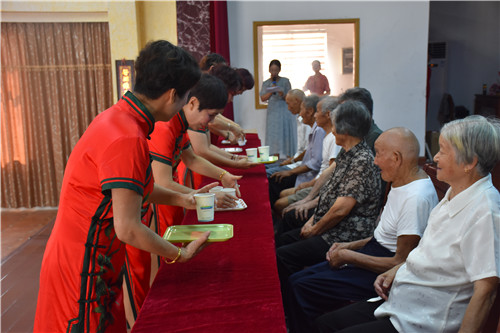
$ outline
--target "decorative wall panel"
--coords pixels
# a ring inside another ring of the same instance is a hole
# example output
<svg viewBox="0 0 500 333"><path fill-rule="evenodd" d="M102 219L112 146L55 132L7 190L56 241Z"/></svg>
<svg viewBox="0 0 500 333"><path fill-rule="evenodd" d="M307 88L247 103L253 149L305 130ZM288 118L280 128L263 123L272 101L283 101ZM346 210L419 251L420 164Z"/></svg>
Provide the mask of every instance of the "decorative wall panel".
<svg viewBox="0 0 500 333"><path fill-rule="evenodd" d="M178 45L191 53L197 61L210 52L210 1L191 1L177 1L177 23Z"/></svg>

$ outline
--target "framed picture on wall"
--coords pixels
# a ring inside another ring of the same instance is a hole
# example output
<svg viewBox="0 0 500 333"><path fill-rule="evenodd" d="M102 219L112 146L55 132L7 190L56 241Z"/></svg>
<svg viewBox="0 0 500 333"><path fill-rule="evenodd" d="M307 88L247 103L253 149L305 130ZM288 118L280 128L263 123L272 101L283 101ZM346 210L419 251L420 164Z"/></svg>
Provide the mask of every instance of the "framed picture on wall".
<svg viewBox="0 0 500 333"><path fill-rule="evenodd" d="M342 51L342 66L343 68L342 73L345 74L352 74L353 72L353 64L354 66L353 59L353 48L343 48Z"/></svg>
<svg viewBox="0 0 500 333"><path fill-rule="evenodd" d="M134 60L127 60L124 59L120 60L115 61L117 81L117 92L118 100L125 94L127 90L133 90L134 76Z"/></svg>

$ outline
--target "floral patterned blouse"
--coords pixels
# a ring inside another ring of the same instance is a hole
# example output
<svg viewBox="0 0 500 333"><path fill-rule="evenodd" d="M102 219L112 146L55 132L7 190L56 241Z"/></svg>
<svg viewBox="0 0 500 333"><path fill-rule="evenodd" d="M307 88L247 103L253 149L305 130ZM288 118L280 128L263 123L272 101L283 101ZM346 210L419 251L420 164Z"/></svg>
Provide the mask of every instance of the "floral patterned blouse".
<svg viewBox="0 0 500 333"><path fill-rule="evenodd" d="M356 204L348 215L334 227L328 230L321 235L324 240L330 245L336 242L348 242L372 236L375 226L375 222L379 212L379 203L381 196L381 182L379 168L373 163L374 159L372 152L364 140L346 152L343 149L336 158L336 167L331 177L324 186L320 189L319 200L314 215L313 224L315 224L329 211L338 197L351 197L356 200Z"/></svg>

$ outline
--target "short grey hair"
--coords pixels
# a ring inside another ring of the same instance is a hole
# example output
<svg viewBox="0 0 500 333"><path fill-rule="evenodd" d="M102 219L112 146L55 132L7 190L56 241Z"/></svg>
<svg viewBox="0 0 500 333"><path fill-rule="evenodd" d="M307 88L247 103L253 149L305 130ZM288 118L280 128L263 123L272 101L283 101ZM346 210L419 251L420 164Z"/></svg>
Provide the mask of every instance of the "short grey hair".
<svg viewBox="0 0 500 333"><path fill-rule="evenodd" d="M441 131L441 136L450 143L456 153L456 163L472 163L474 158L477 157L477 171L482 176L487 175L493 168L500 159L500 120L492 118L488 118L478 115L474 115L461 119L455 120L445 124Z"/></svg>
<svg viewBox="0 0 500 333"><path fill-rule="evenodd" d="M338 98L331 96L327 96L321 99L322 103L322 107L320 111L323 113L330 112L332 111L339 105Z"/></svg>
<svg viewBox="0 0 500 333"><path fill-rule="evenodd" d="M313 94L313 95L306 96L303 101L305 107L307 108L312 107L315 113L317 110L317 105L320 99L319 96Z"/></svg>
<svg viewBox="0 0 500 333"><path fill-rule="evenodd" d="M292 89L288 91L287 95L293 96L301 101L303 101L305 97L305 93L302 90L298 89Z"/></svg>
<svg viewBox="0 0 500 333"><path fill-rule="evenodd" d="M366 136L371 126L371 116L365 105L361 102L353 100L347 100L334 109L331 113L330 116L335 127L335 132L339 134L345 134L362 139Z"/></svg>

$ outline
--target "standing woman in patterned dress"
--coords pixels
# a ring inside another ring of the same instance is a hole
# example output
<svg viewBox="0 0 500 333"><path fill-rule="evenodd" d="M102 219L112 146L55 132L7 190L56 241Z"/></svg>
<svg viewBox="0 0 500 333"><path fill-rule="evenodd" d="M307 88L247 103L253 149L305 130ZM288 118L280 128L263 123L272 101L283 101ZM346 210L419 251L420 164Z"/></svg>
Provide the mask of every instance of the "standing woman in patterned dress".
<svg viewBox="0 0 500 333"><path fill-rule="evenodd" d="M286 95L291 88L289 79L284 77L280 77L281 65L280 61L275 59L271 61L269 66L270 78L263 82L260 93L261 101L268 102L266 129L266 145L270 146L270 154L279 154L281 158L286 158L295 155L297 148L297 132L296 117L289 112L285 99Z"/></svg>
<svg viewBox="0 0 500 333"><path fill-rule="evenodd" d="M72 151L65 170L57 217L45 250L40 276L40 286L34 328L34 332L127 332L122 295L122 281L125 256L125 244L166 257L168 263L188 261L195 256L208 237L208 232L185 247L178 247L164 240L141 222L141 217L146 216L150 203L176 205L194 209L195 203L192 194L182 194L154 184L147 140L154 129L155 121L169 121L185 104L190 90L200 78L201 72L197 63L190 54L166 41L149 42L136 59L136 82L133 94L130 90L114 105L100 114L93 120ZM206 191L216 184L211 184L199 191Z"/></svg>

